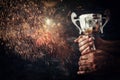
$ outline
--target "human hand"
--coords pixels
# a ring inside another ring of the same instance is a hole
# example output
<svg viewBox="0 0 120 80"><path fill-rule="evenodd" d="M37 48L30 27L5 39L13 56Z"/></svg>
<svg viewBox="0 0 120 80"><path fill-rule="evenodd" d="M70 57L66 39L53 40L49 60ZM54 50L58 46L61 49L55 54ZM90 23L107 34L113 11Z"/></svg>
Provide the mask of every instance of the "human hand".
<svg viewBox="0 0 120 80"><path fill-rule="evenodd" d="M84 74L94 72L101 70L106 67L110 64L109 61L111 61L112 57L111 55L106 52L105 52L101 50L93 50L95 51L91 51L83 55L81 55L78 62L79 68L78 74Z"/></svg>
<svg viewBox="0 0 120 80"><path fill-rule="evenodd" d="M81 53L81 54L85 54L85 53L89 52L94 42L93 38L88 36L82 35L83 36L79 36L76 40L73 41L78 42L79 50Z"/></svg>
<svg viewBox="0 0 120 80"><path fill-rule="evenodd" d="M79 50L81 51L81 55L78 63L79 67L78 75L79 74L83 74L97 71L101 69L106 66L106 63L108 66L109 61L108 63L109 59L111 59L112 56L104 50L102 50L101 46L102 48L102 44L103 45L106 43L108 43L103 40L99 38L95 39L98 41L96 41L96 45L97 49L95 50L91 50L91 46L95 43L94 42L93 38L86 36L80 36L79 38L74 41L77 42L78 42L79 46Z"/></svg>

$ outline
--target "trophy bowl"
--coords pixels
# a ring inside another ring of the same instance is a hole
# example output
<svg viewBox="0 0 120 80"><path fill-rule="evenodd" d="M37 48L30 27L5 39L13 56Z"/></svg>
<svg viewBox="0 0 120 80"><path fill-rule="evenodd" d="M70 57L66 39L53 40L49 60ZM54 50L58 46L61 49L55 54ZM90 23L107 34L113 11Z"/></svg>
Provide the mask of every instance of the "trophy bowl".
<svg viewBox="0 0 120 80"><path fill-rule="evenodd" d="M76 16L78 15L74 12L72 12L71 17L72 23L78 28L79 32L79 34L82 34L87 35L93 38L95 37L93 35L100 32L103 33L103 29L105 25L106 25L109 20L109 18L107 17L103 17L102 14L98 13L91 13L81 14L80 16ZM103 22L103 18L105 20L104 24L102 24ZM93 44L93 48L95 51L95 47Z"/></svg>

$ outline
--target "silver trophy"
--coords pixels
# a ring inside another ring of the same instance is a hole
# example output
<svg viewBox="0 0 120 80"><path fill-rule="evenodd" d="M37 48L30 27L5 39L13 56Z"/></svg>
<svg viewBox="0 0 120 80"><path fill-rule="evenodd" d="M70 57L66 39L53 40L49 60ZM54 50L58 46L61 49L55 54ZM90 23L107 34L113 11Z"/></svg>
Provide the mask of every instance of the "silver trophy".
<svg viewBox="0 0 120 80"><path fill-rule="evenodd" d="M72 12L71 17L71 19L74 25L78 28L79 32L79 34L82 34L90 36L93 38L94 38L93 34L95 33L99 33L99 32L103 33L103 29L105 25L106 25L109 20L109 18L107 17L102 17L102 14L97 13L93 13L83 14L79 16L76 16L78 15L74 12ZM91 49L95 50L96 49L94 44L93 47ZM103 18L105 20L104 24L102 24L103 22Z"/></svg>

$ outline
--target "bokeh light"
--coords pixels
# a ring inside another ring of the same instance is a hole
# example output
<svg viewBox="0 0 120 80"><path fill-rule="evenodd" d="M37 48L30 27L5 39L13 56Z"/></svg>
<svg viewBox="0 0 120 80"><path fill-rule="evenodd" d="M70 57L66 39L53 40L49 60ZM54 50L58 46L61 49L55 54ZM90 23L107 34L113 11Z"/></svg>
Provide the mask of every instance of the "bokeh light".
<svg viewBox="0 0 120 80"><path fill-rule="evenodd" d="M65 34L66 30L66 26L68 26L69 22L67 17L69 16L69 11L65 6L57 7L49 7L49 8L43 5L41 1L37 1L37 4L36 1L29 0L23 1L25 0L2 0L0 4L1 4L1 9L0 14L1 12L0 21L0 38L6 45L10 50L14 50L16 53L17 54L21 55L24 59L34 59L43 57L45 55L50 55L55 57L59 57L65 59L67 59L68 55L71 54L73 49L72 48L68 43L66 40L66 38L68 35L69 34ZM2 42L1 44L3 44Z"/></svg>

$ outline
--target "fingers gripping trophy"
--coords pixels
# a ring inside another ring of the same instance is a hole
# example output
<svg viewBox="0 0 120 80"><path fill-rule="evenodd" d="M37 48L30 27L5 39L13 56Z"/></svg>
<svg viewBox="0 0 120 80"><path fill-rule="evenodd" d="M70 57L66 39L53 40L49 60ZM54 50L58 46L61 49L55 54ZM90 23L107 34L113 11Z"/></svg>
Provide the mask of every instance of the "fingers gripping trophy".
<svg viewBox="0 0 120 80"><path fill-rule="evenodd" d="M86 35L93 38L95 41L94 34L101 32L102 33L103 33L103 29L105 25L106 25L109 20L109 19L108 15L107 17L102 17L102 14L96 13L90 13L82 14L78 16L77 15L75 12L72 12L71 17L72 23L78 28L80 36L82 33L82 35ZM91 48L92 50L96 50L95 43ZM104 18L105 21L103 25L102 23Z"/></svg>

